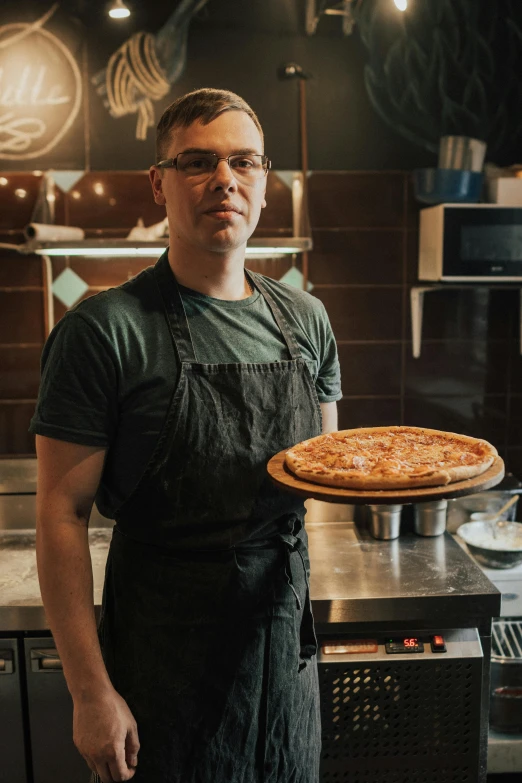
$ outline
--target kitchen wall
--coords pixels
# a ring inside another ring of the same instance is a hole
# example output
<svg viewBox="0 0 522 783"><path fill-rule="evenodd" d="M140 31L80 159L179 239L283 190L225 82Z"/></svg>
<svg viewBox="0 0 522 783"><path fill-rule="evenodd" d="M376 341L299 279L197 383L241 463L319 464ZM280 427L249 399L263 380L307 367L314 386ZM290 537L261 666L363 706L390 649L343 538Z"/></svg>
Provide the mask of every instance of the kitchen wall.
<svg viewBox="0 0 522 783"><path fill-rule="evenodd" d="M309 271L314 293L325 304L338 342L344 396L339 405L341 428L400 423L453 430L488 439L497 446L509 469L522 477L522 365L518 336L518 290L472 289L439 291L426 296L421 358L412 359L409 292L416 279L418 208L412 196L409 171L314 171L309 180L310 208L314 244ZM0 249L0 456L34 454L34 438L27 431L38 391L40 355L45 338L42 259ZM141 216L146 225L162 219L163 211L153 203L146 172L93 172L85 175L67 195L57 189L56 222L84 227L89 236L123 236ZM22 242L21 230L29 221L41 177L28 173L5 173L6 184L0 187L0 242ZM153 261L70 259L70 265L89 285L86 297L127 280ZM266 236L291 235L291 192L276 173L269 174L268 201L257 234ZM249 261L249 267L278 279L290 265L290 260ZM62 271L67 262L53 259L53 278ZM55 299L55 320L62 316L66 309Z"/></svg>

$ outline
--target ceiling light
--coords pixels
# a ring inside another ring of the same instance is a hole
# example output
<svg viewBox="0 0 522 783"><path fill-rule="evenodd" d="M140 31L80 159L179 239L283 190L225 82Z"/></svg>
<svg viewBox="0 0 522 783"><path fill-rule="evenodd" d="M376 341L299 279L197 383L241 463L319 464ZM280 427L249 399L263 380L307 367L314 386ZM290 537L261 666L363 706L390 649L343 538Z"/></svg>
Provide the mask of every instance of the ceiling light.
<svg viewBox="0 0 522 783"><path fill-rule="evenodd" d="M123 3L123 0L114 0L110 7L108 12L111 18L119 19L128 17L131 13L127 6Z"/></svg>
<svg viewBox="0 0 522 783"><path fill-rule="evenodd" d="M394 0L395 5L399 11L406 11L408 4L407 0Z"/></svg>

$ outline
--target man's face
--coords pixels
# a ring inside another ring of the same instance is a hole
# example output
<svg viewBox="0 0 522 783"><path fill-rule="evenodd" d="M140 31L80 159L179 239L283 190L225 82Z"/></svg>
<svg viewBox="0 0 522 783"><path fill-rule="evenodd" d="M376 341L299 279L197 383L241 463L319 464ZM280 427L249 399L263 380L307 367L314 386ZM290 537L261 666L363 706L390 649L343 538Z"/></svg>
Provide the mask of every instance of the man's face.
<svg viewBox="0 0 522 783"><path fill-rule="evenodd" d="M225 160L221 160L207 179L186 176L174 168L159 169L151 166L150 175L155 202L166 206L171 240L176 237L181 244L209 251L224 253L244 245L253 232L258 222L261 210L265 205L266 175L247 184L237 179ZM212 152L223 158L232 154L249 152L263 154L262 141L259 131L250 117L244 111L230 110L224 112L206 126L197 120L186 128L180 127L173 129L166 158L173 158L180 153L189 150Z"/></svg>

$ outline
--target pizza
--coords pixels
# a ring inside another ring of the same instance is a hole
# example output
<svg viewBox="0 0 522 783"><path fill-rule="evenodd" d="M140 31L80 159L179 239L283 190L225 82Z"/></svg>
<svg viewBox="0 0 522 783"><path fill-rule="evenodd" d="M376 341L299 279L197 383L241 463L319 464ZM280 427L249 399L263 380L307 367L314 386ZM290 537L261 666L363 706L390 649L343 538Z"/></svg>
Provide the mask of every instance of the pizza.
<svg viewBox="0 0 522 783"><path fill-rule="evenodd" d="M301 442L289 449L285 455L285 464L291 472L300 478L323 485L363 490L385 490L446 485L450 483L478 476L489 468L498 454L496 448L487 441L451 432L408 426L389 426L351 429L324 434Z"/></svg>

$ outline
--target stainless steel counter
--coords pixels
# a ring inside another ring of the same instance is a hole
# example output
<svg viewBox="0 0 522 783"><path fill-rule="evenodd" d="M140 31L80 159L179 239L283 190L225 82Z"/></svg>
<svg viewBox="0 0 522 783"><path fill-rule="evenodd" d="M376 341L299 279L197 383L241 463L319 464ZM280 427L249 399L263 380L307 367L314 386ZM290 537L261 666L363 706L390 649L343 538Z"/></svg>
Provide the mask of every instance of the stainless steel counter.
<svg viewBox="0 0 522 783"><path fill-rule="evenodd" d="M434 538L424 538L408 533L393 541L378 541L350 522L307 524L311 565L311 595L315 620L319 624L343 623L430 622L436 624L461 621L497 616L500 612L500 594L478 567L448 534ZM48 628L42 604L37 575L34 530L0 531L0 631L41 631ZM105 528L89 528L89 542L93 567L94 601L97 614L100 608L106 560L112 530Z"/></svg>
<svg viewBox="0 0 522 783"><path fill-rule="evenodd" d="M404 533L396 540L382 541L373 539L367 531L349 523L307 524L311 565L311 592L314 616L317 623L368 623L416 621L428 620L436 625L465 618L470 620L498 616L500 609L500 594L467 553L463 551L448 533L432 538L418 536L413 533Z"/></svg>

